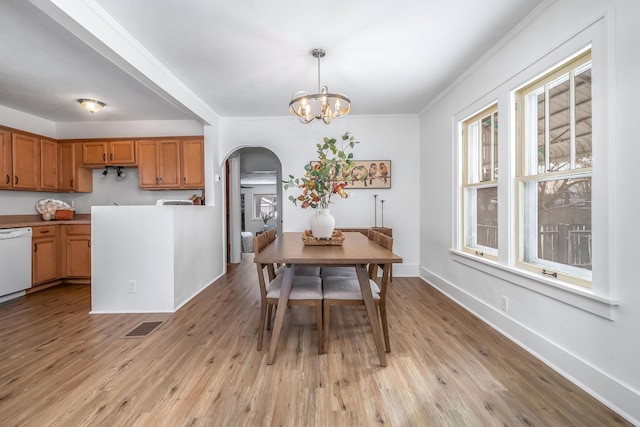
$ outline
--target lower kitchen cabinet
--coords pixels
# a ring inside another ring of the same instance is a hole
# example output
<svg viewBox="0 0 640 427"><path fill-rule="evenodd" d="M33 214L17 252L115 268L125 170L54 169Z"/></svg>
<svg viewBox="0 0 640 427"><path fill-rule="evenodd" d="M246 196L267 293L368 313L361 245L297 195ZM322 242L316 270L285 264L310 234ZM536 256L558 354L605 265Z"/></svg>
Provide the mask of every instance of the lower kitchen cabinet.
<svg viewBox="0 0 640 427"><path fill-rule="evenodd" d="M58 226L53 225L49 226L41 226L33 227L32 248L32 285L37 286L49 283L60 279L58 255Z"/></svg>
<svg viewBox="0 0 640 427"><path fill-rule="evenodd" d="M63 242L64 249L63 258L63 278L68 279L91 279L91 232L90 225L64 225Z"/></svg>

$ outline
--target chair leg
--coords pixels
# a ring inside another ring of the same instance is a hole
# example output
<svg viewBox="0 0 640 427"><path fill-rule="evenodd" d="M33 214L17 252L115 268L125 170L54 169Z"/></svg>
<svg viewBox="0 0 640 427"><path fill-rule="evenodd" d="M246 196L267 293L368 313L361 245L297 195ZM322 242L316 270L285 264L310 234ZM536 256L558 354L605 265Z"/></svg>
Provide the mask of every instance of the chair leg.
<svg viewBox="0 0 640 427"><path fill-rule="evenodd" d="M263 338L265 323L266 307L266 303L262 301L260 309L259 330L258 333L258 339L257 350L261 352L262 346Z"/></svg>
<svg viewBox="0 0 640 427"><path fill-rule="evenodd" d="M381 319L384 338L385 346L386 353L390 352L390 345L388 325L387 319L386 308L386 304L382 300L379 304L380 315Z"/></svg>
<svg viewBox="0 0 640 427"><path fill-rule="evenodd" d="M271 304L268 305L267 314L267 330L271 330L272 324L272 311L273 305Z"/></svg>
<svg viewBox="0 0 640 427"><path fill-rule="evenodd" d="M323 325L322 300L318 300L316 303L316 316L317 332L317 336L318 354L323 354Z"/></svg>
<svg viewBox="0 0 640 427"><path fill-rule="evenodd" d="M323 317L323 323L324 321L323 329L324 341L323 345L323 349L324 353L328 353L329 333L330 310L330 304L327 304L327 300L324 300Z"/></svg>

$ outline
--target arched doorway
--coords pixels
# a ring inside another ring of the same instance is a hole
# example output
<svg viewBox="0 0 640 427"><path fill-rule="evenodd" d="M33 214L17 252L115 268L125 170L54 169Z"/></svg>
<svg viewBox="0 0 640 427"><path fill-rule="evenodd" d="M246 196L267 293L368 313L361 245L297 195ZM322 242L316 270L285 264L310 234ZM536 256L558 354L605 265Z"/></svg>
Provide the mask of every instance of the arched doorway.
<svg viewBox="0 0 640 427"><path fill-rule="evenodd" d="M225 198L227 231L227 257L228 263L239 263L242 259L243 254L252 250L247 243L252 237L263 231L266 223L267 227L275 227L278 233L281 233L282 225L282 168L279 158L270 150L263 147L242 147L230 154L225 161L226 179L226 187Z"/></svg>

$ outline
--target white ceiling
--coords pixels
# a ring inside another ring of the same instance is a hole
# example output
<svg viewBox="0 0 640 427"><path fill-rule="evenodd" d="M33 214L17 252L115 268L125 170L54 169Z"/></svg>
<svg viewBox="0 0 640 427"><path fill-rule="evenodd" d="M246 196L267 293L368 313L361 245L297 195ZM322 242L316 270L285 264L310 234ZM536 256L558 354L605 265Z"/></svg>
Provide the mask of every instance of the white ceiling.
<svg viewBox="0 0 640 427"><path fill-rule="evenodd" d="M206 119L197 105L222 117L261 116L287 116L290 97L298 90L317 91L317 62L310 54L311 48L324 48L328 54L322 61L322 84L352 98L352 114L417 114L534 9L550 0L439 0L353 1L326 0L316 4L294 0L264 1L132 0L1 0L0 5L0 54L4 61L0 69L0 105L56 122L135 120ZM74 100L87 97L101 100L107 104L104 110L92 115L82 110ZM159 61L152 74L136 60ZM112 32L96 31L95 17ZM130 56L123 55L127 47L139 54Z"/></svg>

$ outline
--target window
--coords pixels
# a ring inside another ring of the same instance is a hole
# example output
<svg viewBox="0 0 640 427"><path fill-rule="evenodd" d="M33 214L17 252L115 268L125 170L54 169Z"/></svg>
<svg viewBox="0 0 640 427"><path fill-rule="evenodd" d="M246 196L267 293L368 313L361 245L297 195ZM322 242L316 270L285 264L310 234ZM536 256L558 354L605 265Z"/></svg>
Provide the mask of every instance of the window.
<svg viewBox="0 0 640 427"><path fill-rule="evenodd" d="M591 55L588 51L518 91L516 97L518 128L517 145L519 162L517 171L519 242L519 265L524 268L566 281L589 287L591 279L591 189L593 160L592 145Z"/></svg>
<svg viewBox="0 0 640 427"><path fill-rule="evenodd" d="M463 219L463 250L480 256L492 258L497 258L498 242L498 197L497 193L498 177L498 108L496 104L462 122L463 149L463 189L462 193Z"/></svg>
<svg viewBox="0 0 640 427"><path fill-rule="evenodd" d="M252 220L264 220L263 218L277 218L277 213L276 194L253 194L253 213Z"/></svg>

